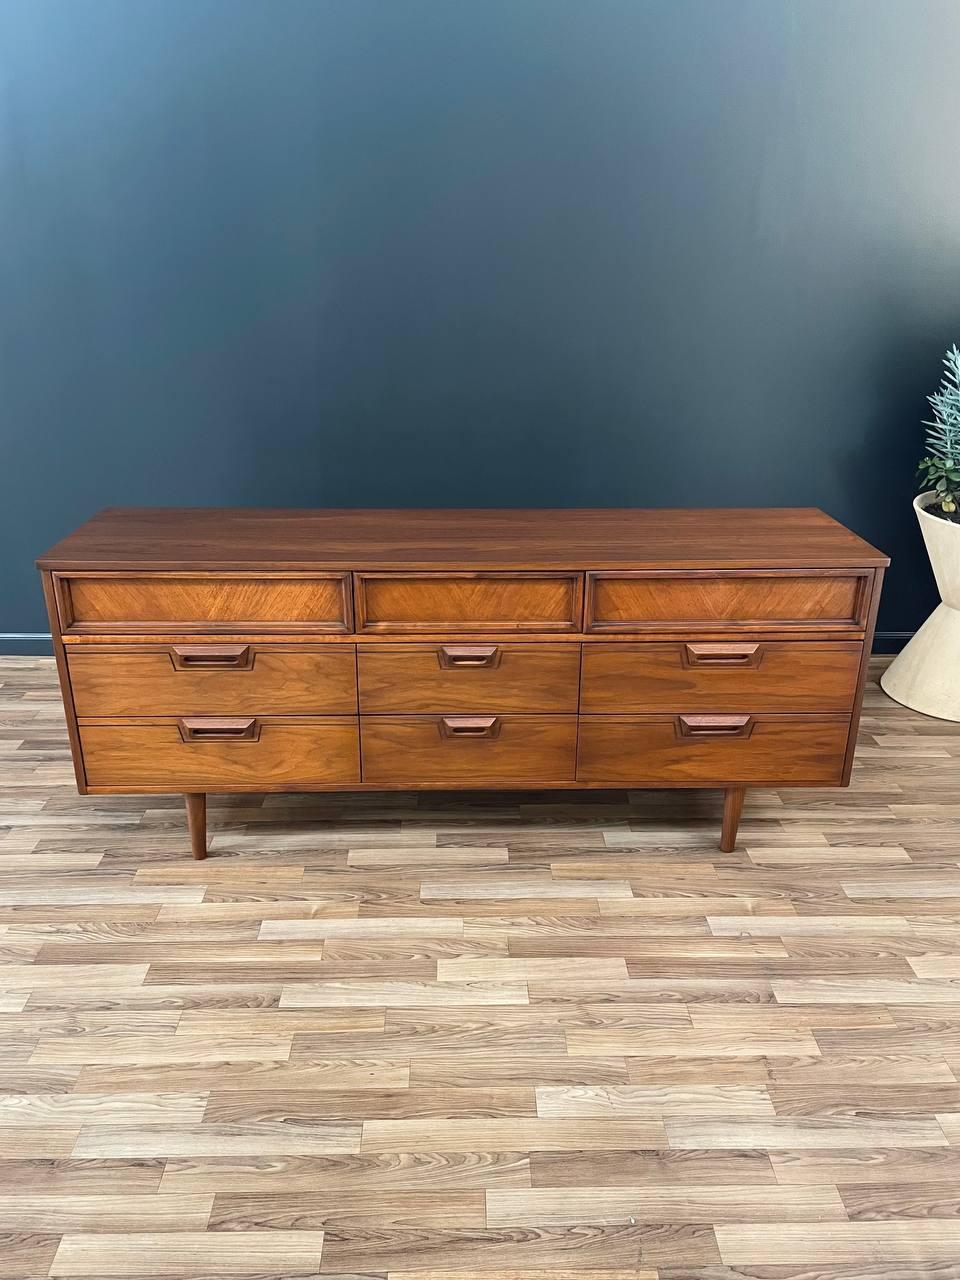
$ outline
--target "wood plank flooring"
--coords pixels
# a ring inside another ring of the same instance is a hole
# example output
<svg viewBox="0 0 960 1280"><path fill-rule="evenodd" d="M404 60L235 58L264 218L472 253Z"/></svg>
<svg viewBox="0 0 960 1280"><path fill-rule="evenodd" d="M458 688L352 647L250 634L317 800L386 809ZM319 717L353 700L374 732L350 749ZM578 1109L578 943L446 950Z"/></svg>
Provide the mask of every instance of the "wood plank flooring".
<svg viewBox="0 0 960 1280"><path fill-rule="evenodd" d="M324 1277L358 1280L960 1280L960 727L897 708L870 683L850 790L749 792L735 853L716 850L721 796L709 792L212 797L210 859L191 861L180 797L77 797L52 661L0 658L0 1277Z"/></svg>

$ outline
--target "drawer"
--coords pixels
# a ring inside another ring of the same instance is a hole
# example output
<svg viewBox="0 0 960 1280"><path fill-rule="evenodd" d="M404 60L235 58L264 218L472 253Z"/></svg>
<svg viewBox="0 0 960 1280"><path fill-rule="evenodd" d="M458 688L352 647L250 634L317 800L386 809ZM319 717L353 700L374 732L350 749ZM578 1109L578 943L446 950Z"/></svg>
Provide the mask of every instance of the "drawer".
<svg viewBox="0 0 960 1280"><path fill-rule="evenodd" d="M91 787L171 791L308 789L315 785L359 782L358 723L356 717L266 717L211 717L80 721L79 730L87 781Z"/></svg>
<svg viewBox="0 0 960 1280"><path fill-rule="evenodd" d="M402 632L579 631L582 608L582 575L578 573L498 573L464 572L454 573L356 573L355 580L357 630L369 632Z"/></svg>
<svg viewBox="0 0 960 1280"><path fill-rule="evenodd" d="M531 784L574 780L576 756L576 716L376 716L360 718L364 783L385 784Z"/></svg>
<svg viewBox="0 0 960 1280"><path fill-rule="evenodd" d="M352 628L349 573L278 575L229 573L206 575L101 573L55 576L61 627L64 632L104 632L289 631L349 632Z"/></svg>
<svg viewBox="0 0 960 1280"><path fill-rule="evenodd" d="M585 629L589 631L714 630L724 627L863 630L872 574L852 571L743 571L691 571L681 574L646 572L588 573Z"/></svg>
<svg viewBox="0 0 960 1280"><path fill-rule="evenodd" d="M212 714L357 714L355 646L347 644L301 645L195 643L137 646L107 645L65 646L75 707L78 715L113 716Z"/></svg>
<svg viewBox="0 0 960 1280"><path fill-rule="evenodd" d="M578 642L531 645L512 643L476 643L466 644L359 645L358 668L361 712L457 712L577 712L580 651Z"/></svg>
<svg viewBox="0 0 960 1280"><path fill-rule="evenodd" d="M674 711L678 706L687 711L852 711L863 644L853 641L834 642L745 640L716 643L701 642L587 643L583 646L581 696L581 711L597 713Z"/></svg>
<svg viewBox="0 0 960 1280"><path fill-rule="evenodd" d="M580 718L578 781L630 785L711 785L758 784L777 786L796 784L838 784L841 779L850 718L836 715L761 715L708 715L584 716Z"/></svg>

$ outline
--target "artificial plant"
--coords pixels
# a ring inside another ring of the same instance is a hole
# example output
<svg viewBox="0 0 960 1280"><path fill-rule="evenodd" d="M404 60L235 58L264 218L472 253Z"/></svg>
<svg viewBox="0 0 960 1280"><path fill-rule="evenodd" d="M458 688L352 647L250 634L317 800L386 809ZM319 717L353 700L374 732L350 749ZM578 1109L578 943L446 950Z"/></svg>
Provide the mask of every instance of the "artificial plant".
<svg viewBox="0 0 960 1280"><path fill-rule="evenodd" d="M939 390L927 398L934 411L934 420L922 423L926 428L926 454L921 460L918 468L919 486L922 491L933 490L935 499L924 508L930 513L960 524L960 417L960 349L954 344L944 357L945 372Z"/></svg>

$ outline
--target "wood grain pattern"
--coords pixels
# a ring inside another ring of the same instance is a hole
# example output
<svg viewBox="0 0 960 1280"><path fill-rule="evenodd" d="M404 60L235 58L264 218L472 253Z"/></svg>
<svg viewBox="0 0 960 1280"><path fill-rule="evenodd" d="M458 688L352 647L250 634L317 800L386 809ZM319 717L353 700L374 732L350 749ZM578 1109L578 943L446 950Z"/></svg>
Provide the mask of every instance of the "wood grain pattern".
<svg viewBox="0 0 960 1280"><path fill-rule="evenodd" d="M623 1270L596 1269L592 1268L588 1271L552 1267L547 1270L538 1267L534 1270L497 1269L456 1273L472 1280L658 1280L658 1274L655 1270L647 1268ZM387 1273L387 1280L446 1280L451 1272L394 1270Z"/></svg>
<svg viewBox="0 0 960 1280"><path fill-rule="evenodd" d="M319 1271L324 1238L321 1231L253 1231L234 1234L215 1232L176 1231L163 1233L141 1232L114 1234L65 1235L50 1268L50 1276L210 1276L290 1274L316 1275Z"/></svg>
<svg viewBox="0 0 960 1280"><path fill-rule="evenodd" d="M486 647L493 651L485 666L462 661L443 662L444 654L456 646L419 644L360 646L358 654L359 699L361 712L451 713L490 712L577 712L580 671L580 644L525 644L508 641Z"/></svg>
<svg viewBox="0 0 960 1280"><path fill-rule="evenodd" d="M852 790L748 792L737 848L723 854L713 845L720 796L676 791L652 793L210 796L216 831L206 863L184 861L176 797L76 798L50 660L2 659L0 675L0 1274L174 1277L329 1275L344 1280L878 1280L952 1280L960 1250L960 877L956 783L960 728L895 707L869 684Z"/></svg>
<svg viewBox="0 0 960 1280"><path fill-rule="evenodd" d="M356 717L277 717L256 717L256 738L184 741L176 721L167 719L83 720L79 726L89 784L122 790L153 791L261 790L263 786L309 786L313 783L360 781L358 728Z"/></svg>
<svg viewBox="0 0 960 1280"><path fill-rule="evenodd" d="M81 570L107 561L128 569L209 571L231 560L260 569L377 568L388 564L427 570L456 568L472 561L496 569L564 569L584 562L638 568L680 563L685 567L774 565L810 567L886 565L888 558L822 512L811 508L690 510L592 509L309 510L236 508L112 508L104 509L39 558L41 568Z"/></svg>
<svg viewBox="0 0 960 1280"><path fill-rule="evenodd" d="M102 572L55 577L63 632L190 632L247 629L260 629L265 631L300 630L349 632L352 628L348 574L326 574L253 577L223 570L214 577L193 577L163 574L136 576Z"/></svg>
<svg viewBox="0 0 960 1280"><path fill-rule="evenodd" d="M632 1150L639 1146L665 1145L662 1123L657 1120L528 1120L514 1119L436 1121L432 1122L379 1120L365 1122L362 1149L367 1152L446 1151L494 1151L518 1148L543 1151L558 1150Z"/></svg>
<svg viewBox="0 0 960 1280"><path fill-rule="evenodd" d="M213 1205L213 1196L197 1194L161 1196L154 1194L110 1193L85 1194L73 1191L59 1194L0 1194L0 1231L33 1231L60 1234L67 1232L179 1231L203 1231L207 1226Z"/></svg>
<svg viewBox="0 0 960 1280"><path fill-rule="evenodd" d="M226 714L309 714L313 715L356 714L355 648L350 645L322 645L251 644L245 666L208 665L210 657L177 669L172 659L175 646L121 645L70 648L67 660L77 713L82 716L116 716ZM224 651L223 645L192 645L195 652L216 655Z"/></svg>
<svg viewBox="0 0 960 1280"><path fill-rule="evenodd" d="M106 1125L88 1125L81 1130L74 1147L77 1156L101 1159L116 1159L197 1157L354 1154L360 1150L361 1124L337 1122L288 1123L282 1121L227 1124L202 1123L191 1126L144 1125L136 1128Z"/></svg>
<svg viewBox="0 0 960 1280"><path fill-rule="evenodd" d="M362 716L361 730L363 775L365 782L416 785L425 782L468 785L527 782L534 786L541 780L573 782L576 769L577 718L573 716L506 715L499 718L497 737L452 736L442 734L438 716Z"/></svg>
<svg viewBox="0 0 960 1280"><path fill-rule="evenodd" d="M834 1186L817 1187L741 1186L734 1184L722 1186L698 1185L545 1189L488 1191L487 1196L487 1224L491 1226L572 1226L585 1221L603 1224L633 1223L637 1220L656 1223L691 1223L819 1221L846 1220L844 1204Z"/></svg>
<svg viewBox="0 0 960 1280"><path fill-rule="evenodd" d="M630 784L641 774L652 785L735 785L840 784L849 724L847 717L819 715L776 715L757 713L747 737L739 734L689 737L678 731L677 716L580 716L577 776L580 781Z"/></svg>
<svg viewBox="0 0 960 1280"><path fill-rule="evenodd" d="M484 1190L495 1187L528 1187L530 1183L530 1157L516 1152L480 1153L461 1152L447 1153L419 1153L316 1156L293 1155L271 1156L256 1155L166 1159L161 1189L166 1192L269 1194L323 1192L377 1194L403 1192Z"/></svg>
<svg viewBox="0 0 960 1280"><path fill-rule="evenodd" d="M879 1222L853 1222L829 1224L819 1227L784 1224L777 1226L718 1226L716 1233L721 1257L727 1265L762 1265L780 1262L785 1256L808 1265L832 1265L874 1262L886 1265L901 1262L940 1261L954 1263L960 1254L960 1223L947 1220L933 1221Z"/></svg>
<svg viewBox="0 0 960 1280"><path fill-rule="evenodd" d="M421 1268L439 1270L446 1276L475 1272L485 1274L494 1268L529 1272L546 1268L572 1268L581 1274L612 1268L637 1267L647 1235L641 1227L619 1225L608 1227L591 1224L557 1228L473 1228L368 1230L362 1227L337 1226L325 1232L323 1264L325 1271L367 1275ZM719 1259L713 1247L713 1259Z"/></svg>
<svg viewBox="0 0 960 1280"><path fill-rule="evenodd" d="M651 574L588 572L584 629L589 632L620 631L654 631L682 626L694 633L722 626L749 629L781 628L863 630L870 576L838 573L811 575L798 570L779 575L754 570L734 574L715 570L678 577L665 572Z"/></svg>
<svg viewBox="0 0 960 1280"><path fill-rule="evenodd" d="M359 572L354 574L356 627L358 632L402 632L411 634L441 630L451 634L489 631L572 632L580 630L584 583L581 573L541 573L495 574L472 570L446 574L377 573Z"/></svg>
<svg viewBox="0 0 960 1280"><path fill-rule="evenodd" d="M583 648L580 710L596 714L670 712L679 707L691 712L765 711L848 712L852 709L860 658L860 645L854 642L764 641L747 645L736 641L710 646L710 656L691 663L688 651L705 647L675 642L634 644L586 643Z"/></svg>

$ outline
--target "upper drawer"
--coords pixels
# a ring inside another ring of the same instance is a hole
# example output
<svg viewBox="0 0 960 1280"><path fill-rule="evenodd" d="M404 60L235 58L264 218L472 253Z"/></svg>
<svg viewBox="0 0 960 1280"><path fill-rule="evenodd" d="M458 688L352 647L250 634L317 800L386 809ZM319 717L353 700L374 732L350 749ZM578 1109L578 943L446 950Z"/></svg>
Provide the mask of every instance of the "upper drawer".
<svg viewBox="0 0 960 1280"><path fill-rule="evenodd" d="M789 641L751 639L728 642L645 642L596 641L584 643L580 708L585 713L680 711L700 712L747 711L850 711L854 702L863 647L862 641L823 641L804 639Z"/></svg>
<svg viewBox="0 0 960 1280"><path fill-rule="evenodd" d="M582 574L571 572L506 573L466 572L434 573L359 573L355 574L357 630L371 632L472 632L517 631L542 632L579 630L582 607Z"/></svg>
<svg viewBox="0 0 960 1280"><path fill-rule="evenodd" d="M478 712L485 711L576 712L578 703L580 642L525 643L508 641L504 643L360 644L358 659L360 705L362 712Z"/></svg>
<svg viewBox="0 0 960 1280"><path fill-rule="evenodd" d="M150 632L288 631L347 632L353 627L348 573L282 574L219 573L215 575L94 573L54 576L63 632Z"/></svg>
<svg viewBox="0 0 960 1280"><path fill-rule="evenodd" d="M97 644L66 645L70 680L77 715L94 716L190 715L201 714L357 714L355 645L342 643L279 645L218 643L154 645Z"/></svg>
<svg viewBox="0 0 960 1280"><path fill-rule="evenodd" d="M682 574L643 571L599 572L587 574L586 631L653 631L660 630L711 631L729 627L860 631L865 625L872 572L795 570L688 571Z"/></svg>

